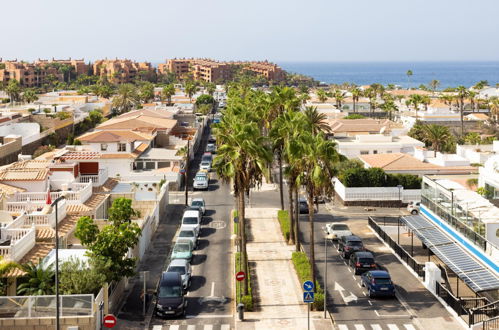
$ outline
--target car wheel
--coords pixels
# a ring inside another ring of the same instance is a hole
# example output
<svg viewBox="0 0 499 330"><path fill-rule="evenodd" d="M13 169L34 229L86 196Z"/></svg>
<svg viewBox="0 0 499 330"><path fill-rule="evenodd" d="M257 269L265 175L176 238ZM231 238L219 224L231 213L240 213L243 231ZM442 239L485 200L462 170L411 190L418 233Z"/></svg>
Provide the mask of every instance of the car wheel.
<svg viewBox="0 0 499 330"><path fill-rule="evenodd" d="M418 213L418 211L416 210L412 210L411 213L413 215L417 215Z"/></svg>
<svg viewBox="0 0 499 330"><path fill-rule="evenodd" d="M191 279L189 279L187 286L187 288L190 288L191 286Z"/></svg>

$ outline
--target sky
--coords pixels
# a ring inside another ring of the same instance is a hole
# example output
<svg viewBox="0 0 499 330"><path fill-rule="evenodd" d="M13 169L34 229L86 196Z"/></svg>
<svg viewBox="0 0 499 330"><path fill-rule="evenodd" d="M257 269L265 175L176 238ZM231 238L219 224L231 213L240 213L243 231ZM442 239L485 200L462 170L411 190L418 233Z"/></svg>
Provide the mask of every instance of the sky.
<svg viewBox="0 0 499 330"><path fill-rule="evenodd" d="M90 60L105 58L128 58L158 63L174 57L206 57L221 60L268 60L278 62L297 61L324 62L363 61L499 61L499 1L495 0L253 0L140 0L3 0L0 11L0 58L32 61L38 58L83 58Z"/></svg>

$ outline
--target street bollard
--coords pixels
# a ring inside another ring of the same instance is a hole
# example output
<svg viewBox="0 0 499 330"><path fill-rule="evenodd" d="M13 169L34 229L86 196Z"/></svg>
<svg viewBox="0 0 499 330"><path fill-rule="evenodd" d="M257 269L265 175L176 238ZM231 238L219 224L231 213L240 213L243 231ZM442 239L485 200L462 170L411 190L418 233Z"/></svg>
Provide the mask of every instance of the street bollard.
<svg viewBox="0 0 499 330"><path fill-rule="evenodd" d="M238 316L239 316L239 320L242 321L244 320L244 305L243 303L239 303L237 306Z"/></svg>

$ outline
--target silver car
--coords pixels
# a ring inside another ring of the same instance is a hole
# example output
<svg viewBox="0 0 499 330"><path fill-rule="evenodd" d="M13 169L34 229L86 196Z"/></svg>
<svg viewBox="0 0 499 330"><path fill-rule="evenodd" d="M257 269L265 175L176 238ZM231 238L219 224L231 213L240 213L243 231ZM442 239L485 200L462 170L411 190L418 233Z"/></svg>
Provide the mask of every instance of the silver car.
<svg viewBox="0 0 499 330"><path fill-rule="evenodd" d="M194 179L193 186L194 189L205 190L207 190L209 186L209 179L207 174L205 173L197 173Z"/></svg>
<svg viewBox="0 0 499 330"><path fill-rule="evenodd" d="M176 272L180 274L181 276L182 282L184 289L186 289L190 287L191 283L191 278L192 272L190 263L185 259L176 259L172 260L167 268L166 272Z"/></svg>
<svg viewBox="0 0 499 330"><path fill-rule="evenodd" d="M197 233L196 233L195 229L194 229L190 227L181 227L178 235L177 242L186 241L191 241L192 245L193 245L194 249L196 249L198 245Z"/></svg>
<svg viewBox="0 0 499 330"><path fill-rule="evenodd" d="M205 202L203 198L193 198L191 202L191 207L194 207L199 208L200 212L201 210L202 215L204 215L206 210L205 207Z"/></svg>

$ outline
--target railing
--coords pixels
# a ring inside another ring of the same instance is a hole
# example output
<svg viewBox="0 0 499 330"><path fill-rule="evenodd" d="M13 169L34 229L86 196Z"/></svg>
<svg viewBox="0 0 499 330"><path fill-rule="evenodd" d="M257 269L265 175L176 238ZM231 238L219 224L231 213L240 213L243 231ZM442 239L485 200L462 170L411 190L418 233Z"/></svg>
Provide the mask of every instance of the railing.
<svg viewBox="0 0 499 330"><path fill-rule="evenodd" d="M469 316L470 324L476 324L474 323L484 322L495 319L495 325L497 326L499 325L499 321L496 319L499 318L499 301L495 301L495 302L482 306L475 308L469 310ZM489 329L494 329L493 327Z"/></svg>
<svg viewBox="0 0 499 330"><path fill-rule="evenodd" d="M80 183L87 183L91 181L92 181L92 185L95 187L100 186L104 184L108 178L108 172L107 168L102 168L104 169L99 169L99 173L96 175L80 175L79 180Z"/></svg>
<svg viewBox="0 0 499 330"><path fill-rule="evenodd" d="M0 297L0 318L55 318L56 310L56 295L45 296L6 296ZM88 316L90 317L94 315L94 294L81 294L79 295L60 295L60 316Z"/></svg>
<svg viewBox="0 0 499 330"><path fill-rule="evenodd" d="M51 192L51 197L53 201L63 195L65 196L66 200L69 204L80 204L85 202L92 194L92 184L88 183L74 183L70 186L72 190L57 192ZM26 204L29 198L30 202L32 206L41 204L45 202L47 198L47 192L23 192L21 193L16 193L12 202L8 203L21 202Z"/></svg>
<svg viewBox="0 0 499 330"><path fill-rule="evenodd" d="M406 264L412 268L417 275L424 278L425 274L424 268L424 264L419 263L406 251L383 230L373 217L368 217L368 223L371 228L378 234L380 238L388 244L394 251ZM388 222L392 224L396 223L398 226L398 217L395 223L393 217L387 217L382 220L386 223Z"/></svg>
<svg viewBox="0 0 499 330"><path fill-rule="evenodd" d="M499 317L494 317L483 322L483 330L495 330L499 329Z"/></svg>
<svg viewBox="0 0 499 330"><path fill-rule="evenodd" d="M441 299L445 301L447 305L451 307L459 316L466 314L468 312L464 309L460 299L456 297L446 288L441 284L437 282L436 283L436 293Z"/></svg>
<svg viewBox="0 0 499 330"><path fill-rule="evenodd" d="M8 211L13 212L24 212L24 214L19 217L7 226L9 228L21 228L21 227L34 224L36 226L51 226L53 229L55 226L55 209L53 209L51 213L47 214L25 214L28 204L24 202L8 202L7 205ZM67 205L66 201L61 201L58 205L58 223L66 216L67 212ZM30 208L35 209L46 206L46 204L38 203L30 203Z"/></svg>
<svg viewBox="0 0 499 330"><path fill-rule="evenodd" d="M26 253L34 247L36 243L36 229L33 227L29 228L21 228L9 229L2 231L2 235L6 235L10 240L10 246L0 246L0 254L2 257L10 259L14 261L18 261L22 259Z"/></svg>

